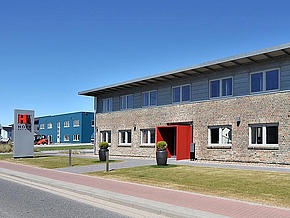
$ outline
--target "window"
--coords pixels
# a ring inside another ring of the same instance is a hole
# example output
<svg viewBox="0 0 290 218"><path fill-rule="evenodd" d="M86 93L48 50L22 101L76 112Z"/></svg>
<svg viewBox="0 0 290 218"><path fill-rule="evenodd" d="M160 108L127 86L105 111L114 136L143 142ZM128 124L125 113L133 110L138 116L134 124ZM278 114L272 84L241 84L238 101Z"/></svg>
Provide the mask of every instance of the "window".
<svg viewBox="0 0 290 218"><path fill-rule="evenodd" d="M94 120L91 121L91 126L94 127Z"/></svg>
<svg viewBox="0 0 290 218"><path fill-rule="evenodd" d="M119 143L120 145L125 144L125 145L127 144L131 144L131 130L120 130L119 133Z"/></svg>
<svg viewBox="0 0 290 218"><path fill-rule="evenodd" d="M173 103L183 102L186 101L190 101L190 85L184 85L182 86L173 87L172 90L172 99Z"/></svg>
<svg viewBox="0 0 290 218"><path fill-rule="evenodd" d="M64 141L69 141L69 135L64 135Z"/></svg>
<svg viewBox="0 0 290 218"><path fill-rule="evenodd" d="M275 90L279 89L279 69L272 69L274 70L269 70L261 72L256 73L252 73L250 77L251 79L251 91L252 93L266 91Z"/></svg>
<svg viewBox="0 0 290 218"><path fill-rule="evenodd" d="M224 78L222 79L210 81L210 98L222 97L231 96L232 96L232 83L233 79L231 78Z"/></svg>
<svg viewBox="0 0 290 218"><path fill-rule="evenodd" d="M112 98L107 98L109 99L103 99L103 112L111 112L112 110Z"/></svg>
<svg viewBox="0 0 290 218"><path fill-rule="evenodd" d="M124 96L121 96L121 110L123 110L133 108L133 95L128 95Z"/></svg>
<svg viewBox="0 0 290 218"><path fill-rule="evenodd" d="M219 126L217 127L209 127L208 132L208 144L211 145L231 145L232 143L232 130L231 126Z"/></svg>
<svg viewBox="0 0 290 218"><path fill-rule="evenodd" d="M64 127L70 127L70 121L64 121Z"/></svg>
<svg viewBox="0 0 290 218"><path fill-rule="evenodd" d="M102 131L100 132L101 134L101 142L106 142L110 144L111 142L111 131Z"/></svg>
<svg viewBox="0 0 290 218"><path fill-rule="evenodd" d="M73 141L79 141L79 134L74 134L73 137Z"/></svg>
<svg viewBox="0 0 290 218"><path fill-rule="evenodd" d="M51 144L53 139L53 136L52 135L48 135L48 144Z"/></svg>
<svg viewBox="0 0 290 218"><path fill-rule="evenodd" d="M278 146L278 124L258 124L256 125L250 125L249 128L249 144L253 146L263 146L274 145Z"/></svg>
<svg viewBox="0 0 290 218"><path fill-rule="evenodd" d="M143 106L152 106L157 105L157 91L151 91L149 92L144 92L143 95Z"/></svg>
<svg viewBox="0 0 290 218"><path fill-rule="evenodd" d="M48 123L47 125L47 129L52 129L52 123Z"/></svg>
<svg viewBox="0 0 290 218"><path fill-rule="evenodd" d="M44 124L40 124L40 129L45 129L45 128Z"/></svg>
<svg viewBox="0 0 290 218"><path fill-rule="evenodd" d="M143 129L145 130L141 130L141 143L142 145L155 144L155 129Z"/></svg>
<svg viewBox="0 0 290 218"><path fill-rule="evenodd" d="M80 121L78 120L74 120L73 123L73 127L79 127L80 125Z"/></svg>

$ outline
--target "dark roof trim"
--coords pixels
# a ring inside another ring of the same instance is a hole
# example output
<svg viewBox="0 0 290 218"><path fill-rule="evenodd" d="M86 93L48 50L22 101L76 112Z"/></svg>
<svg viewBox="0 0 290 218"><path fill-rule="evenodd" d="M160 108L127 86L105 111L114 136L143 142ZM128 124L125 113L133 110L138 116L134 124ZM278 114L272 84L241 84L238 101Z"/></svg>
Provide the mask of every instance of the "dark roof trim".
<svg viewBox="0 0 290 218"><path fill-rule="evenodd" d="M188 74L187 70L193 73L202 73L208 71L214 71L220 69L224 69L232 67L255 62L259 62L261 60L265 60L284 55L290 55L290 43L280 45L250 52L225 58L215 60L199 64L177 69L171 71L160 73L154 75L138 78L123 82L101 87L79 92L78 95L94 96L104 93L109 92L113 90L125 88L129 86L137 86L143 83L146 83L154 81L159 81L163 79L167 80L169 76L170 77L183 77L182 74Z"/></svg>

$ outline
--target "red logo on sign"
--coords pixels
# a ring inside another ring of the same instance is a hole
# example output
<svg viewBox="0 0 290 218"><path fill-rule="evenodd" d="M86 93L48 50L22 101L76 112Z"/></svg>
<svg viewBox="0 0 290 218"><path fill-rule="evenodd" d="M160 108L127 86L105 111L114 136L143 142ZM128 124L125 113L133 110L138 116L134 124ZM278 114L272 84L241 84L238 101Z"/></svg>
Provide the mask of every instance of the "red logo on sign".
<svg viewBox="0 0 290 218"><path fill-rule="evenodd" d="M30 115L22 114L18 114L18 124L31 124L31 119Z"/></svg>

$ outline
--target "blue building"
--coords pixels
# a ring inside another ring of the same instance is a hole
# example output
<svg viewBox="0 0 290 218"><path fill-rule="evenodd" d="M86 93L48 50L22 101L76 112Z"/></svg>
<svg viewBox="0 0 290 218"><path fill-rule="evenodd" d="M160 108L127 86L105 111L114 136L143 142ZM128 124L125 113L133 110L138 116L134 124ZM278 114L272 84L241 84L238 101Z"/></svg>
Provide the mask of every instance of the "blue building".
<svg viewBox="0 0 290 218"><path fill-rule="evenodd" d="M94 131L94 112L75 112L73 113L69 113L65 114L55 115L39 117L39 135L45 135L48 139L50 143L87 143L91 142L91 137Z"/></svg>

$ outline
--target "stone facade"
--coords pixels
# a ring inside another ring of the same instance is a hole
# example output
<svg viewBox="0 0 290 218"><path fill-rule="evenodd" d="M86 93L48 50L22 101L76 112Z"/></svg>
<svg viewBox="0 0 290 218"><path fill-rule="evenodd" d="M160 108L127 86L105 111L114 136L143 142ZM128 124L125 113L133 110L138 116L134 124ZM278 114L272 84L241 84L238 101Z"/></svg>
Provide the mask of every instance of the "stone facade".
<svg viewBox="0 0 290 218"><path fill-rule="evenodd" d="M239 97L235 97L197 102L193 102L186 104L161 106L149 108L145 108L107 113L96 113L96 141L100 143L100 131L107 130L111 130L112 136L112 141L110 151L110 155L119 155L155 157L155 146L141 146L141 129L155 128L158 126L167 125L167 123L182 122L193 122L193 141L196 146L196 159L231 161L256 162L290 164L290 91L284 92L279 92ZM279 147L270 149L264 148L259 148L249 149L249 124L269 124L271 123L278 123L278 137ZM232 126L232 144L231 148L208 148L208 126L227 125ZM118 130L132 130L132 141L131 146L119 146ZM237 125L237 117L240 117L240 126Z"/></svg>

